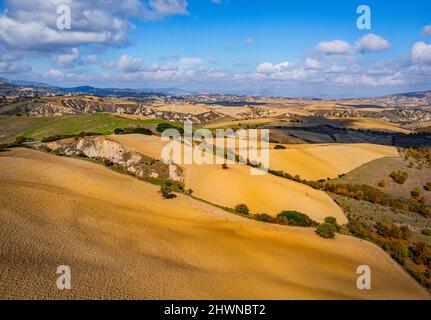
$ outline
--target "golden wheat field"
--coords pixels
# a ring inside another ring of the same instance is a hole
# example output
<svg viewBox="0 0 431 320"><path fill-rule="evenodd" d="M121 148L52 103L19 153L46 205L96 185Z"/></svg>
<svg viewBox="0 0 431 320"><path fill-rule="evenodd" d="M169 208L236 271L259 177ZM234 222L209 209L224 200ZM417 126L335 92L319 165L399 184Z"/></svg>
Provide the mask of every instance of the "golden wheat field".
<svg viewBox="0 0 431 320"><path fill-rule="evenodd" d="M0 249L0 298L60 299L93 298L206 299L351 299L355 298L364 299L430 299L429 294L379 248L367 242L341 235L330 241L317 237L312 229L293 228L261 223L236 216L183 195L173 200L163 200L156 187L88 161L65 158L26 149L15 149L0 153ZM365 263L372 268L373 285L372 290L359 291L356 287L356 267ZM55 287L57 265L70 265L72 273L72 290L60 291Z"/></svg>
<svg viewBox="0 0 431 320"><path fill-rule="evenodd" d="M251 168L245 165L237 164L228 165L228 169L223 169L221 164L180 164L185 172L185 183L187 188L192 188L194 196L218 205L233 208L238 204L245 203L253 213L265 213L274 216L285 210L295 210L309 215L314 221L322 222L326 216L333 216L341 223L346 223L347 219L342 211L334 201L325 193L299 183L268 174L262 175L250 175ZM157 159L161 158L161 150L165 143L161 141L159 137L138 135L124 135L120 136L110 136L109 139L118 142L127 147Z"/></svg>
<svg viewBox="0 0 431 320"><path fill-rule="evenodd" d="M315 180L338 177L338 175L347 173L369 162L380 158L389 157L399 157L396 147L368 144L342 144L284 145L288 149L274 150L274 144L271 144L270 155L270 168L274 170L281 170L292 175L298 175L302 178L308 180Z"/></svg>

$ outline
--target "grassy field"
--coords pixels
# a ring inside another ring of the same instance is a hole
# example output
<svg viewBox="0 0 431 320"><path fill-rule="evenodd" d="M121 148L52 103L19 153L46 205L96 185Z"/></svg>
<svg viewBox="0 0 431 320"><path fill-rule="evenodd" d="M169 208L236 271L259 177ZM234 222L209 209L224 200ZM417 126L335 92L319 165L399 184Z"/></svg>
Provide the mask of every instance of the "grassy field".
<svg viewBox="0 0 431 320"><path fill-rule="evenodd" d="M146 127L152 129L158 124L169 121L154 119L129 119L105 113L97 113L85 115L72 115L45 117L32 117L4 116L0 117L0 143L5 143L12 142L17 136L24 136L28 138L32 138L37 140L45 137L57 135L69 135L78 134L82 131L105 134L111 134L115 128L123 128L133 126L137 126Z"/></svg>
<svg viewBox="0 0 431 320"><path fill-rule="evenodd" d="M431 192L424 191L423 187L426 183L431 182L431 170L425 166L421 168L415 164L409 168L410 161L406 161L399 157L386 157L369 162L347 174L341 178L334 180L335 182L357 184L365 184L375 187L392 196L405 198L407 199L411 198L410 192L418 186L421 190L421 196L423 196L426 203L430 203L431 199ZM397 170L403 171L408 173L408 178L404 184L395 183L389 175L394 171L399 171ZM385 187L379 187L378 184L380 181L384 181Z"/></svg>

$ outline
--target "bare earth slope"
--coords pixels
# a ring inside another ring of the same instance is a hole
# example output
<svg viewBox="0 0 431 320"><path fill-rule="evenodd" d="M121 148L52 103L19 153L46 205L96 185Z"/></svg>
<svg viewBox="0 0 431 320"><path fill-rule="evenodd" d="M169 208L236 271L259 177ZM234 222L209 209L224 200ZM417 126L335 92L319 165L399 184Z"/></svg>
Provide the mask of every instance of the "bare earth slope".
<svg viewBox="0 0 431 320"><path fill-rule="evenodd" d="M274 216L285 210L295 210L309 215L314 221L322 222L326 216L333 216L342 224L347 223L347 219L342 211L334 201L325 193L299 183L268 174L261 176L251 175L249 166L237 164L229 165L227 170L222 169L221 164L206 164L202 165L192 164L190 165L181 165L185 172L185 183L187 188L192 188L194 196L222 206L232 208L241 203L246 204L253 213L266 213ZM139 135L123 135L119 136L112 136L108 138L122 144L128 148L134 149L157 159L161 158L160 151L164 144L159 137Z"/></svg>
<svg viewBox="0 0 431 320"><path fill-rule="evenodd" d="M350 237L339 236L334 240L324 240L316 236L311 229L298 229L261 223L241 218L184 196L171 200L162 200L155 187L90 162L60 157L24 149L0 153L0 298L156 298L214 298L218 299L291 298L369 298L390 299L409 298L430 299L429 295L381 250L369 243ZM357 265L368 264L372 270L372 290L364 291L357 290L355 284ZM72 290L58 291L55 286L57 265L68 264L72 270Z"/></svg>
<svg viewBox="0 0 431 320"><path fill-rule="evenodd" d="M270 168L274 170L281 170L293 175L300 175L301 178L309 180L315 180L338 177L338 175L347 173L373 160L385 157L398 157L398 152L395 147L369 144L332 144L314 145L307 144L303 145L286 145L287 149L283 150L270 149Z"/></svg>

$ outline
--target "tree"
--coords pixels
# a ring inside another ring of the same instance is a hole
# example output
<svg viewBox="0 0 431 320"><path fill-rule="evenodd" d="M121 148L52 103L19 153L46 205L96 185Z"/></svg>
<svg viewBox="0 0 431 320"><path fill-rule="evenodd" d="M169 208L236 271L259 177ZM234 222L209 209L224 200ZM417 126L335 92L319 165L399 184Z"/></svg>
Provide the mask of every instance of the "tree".
<svg viewBox="0 0 431 320"><path fill-rule="evenodd" d="M277 215L277 218L283 220L283 219L287 219L288 225L292 226L296 226L307 227L312 225L313 221L305 214L295 211L284 211Z"/></svg>
<svg viewBox="0 0 431 320"><path fill-rule="evenodd" d="M125 132L125 130L121 128L115 128L114 130L114 134L119 135L124 134Z"/></svg>
<svg viewBox="0 0 431 320"><path fill-rule="evenodd" d="M415 199L419 198L421 194L421 191L419 187L414 188L411 192L411 197Z"/></svg>
<svg viewBox="0 0 431 320"><path fill-rule="evenodd" d="M235 207L234 211L241 214L248 215L249 213L249 207L248 209L247 205L243 204L239 204Z"/></svg>
<svg viewBox="0 0 431 320"><path fill-rule="evenodd" d="M316 230L316 234L326 239L333 239L337 230L335 225L331 223L324 223L317 226Z"/></svg>
<svg viewBox="0 0 431 320"><path fill-rule="evenodd" d="M256 220L267 222L271 222L273 218L270 215L263 213L259 214L256 214L255 219L256 217Z"/></svg>
<svg viewBox="0 0 431 320"><path fill-rule="evenodd" d="M171 199L176 198L176 195L173 193L172 192L170 188L166 187L161 187L161 190L160 191L162 195L165 199Z"/></svg>

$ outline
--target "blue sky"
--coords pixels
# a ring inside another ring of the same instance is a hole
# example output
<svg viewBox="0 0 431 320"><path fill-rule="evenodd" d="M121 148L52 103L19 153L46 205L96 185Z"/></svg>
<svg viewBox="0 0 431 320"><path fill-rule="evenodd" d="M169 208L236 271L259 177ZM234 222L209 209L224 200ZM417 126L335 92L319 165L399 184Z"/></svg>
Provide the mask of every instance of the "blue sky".
<svg viewBox="0 0 431 320"><path fill-rule="evenodd" d="M404 1L377 0L373 1L313 1L203 0L93 0L1 0L0 31L0 77L38 81L64 86L89 85L104 87L161 88L173 87L200 92L226 92L288 96L327 97L376 96L390 93L431 89L431 1L420 0ZM360 30L356 27L357 7L363 4L370 6L372 29ZM71 30L59 30L57 26L57 7L62 4L67 5L71 13Z"/></svg>

